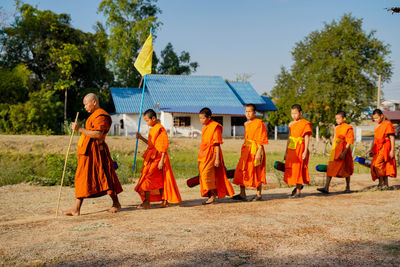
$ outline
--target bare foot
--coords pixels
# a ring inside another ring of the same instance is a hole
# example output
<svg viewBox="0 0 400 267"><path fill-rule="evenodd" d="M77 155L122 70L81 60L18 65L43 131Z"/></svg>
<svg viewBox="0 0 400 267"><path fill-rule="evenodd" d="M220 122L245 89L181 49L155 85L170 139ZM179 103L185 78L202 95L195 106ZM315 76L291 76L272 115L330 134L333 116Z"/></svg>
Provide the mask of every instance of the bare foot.
<svg viewBox="0 0 400 267"><path fill-rule="evenodd" d="M168 201L163 201L162 203L157 206L157 208L164 208L169 207L169 205Z"/></svg>
<svg viewBox="0 0 400 267"><path fill-rule="evenodd" d="M63 211L62 210L63 215L70 216L80 216L80 211L76 211L75 209L71 208L71 209Z"/></svg>
<svg viewBox="0 0 400 267"><path fill-rule="evenodd" d="M211 197L206 201L202 202L203 205L206 205L215 203L215 197L211 196L213 197Z"/></svg>
<svg viewBox="0 0 400 267"><path fill-rule="evenodd" d="M150 204L149 202L144 202L136 207L138 208L136 209L149 209L151 205Z"/></svg>
<svg viewBox="0 0 400 267"><path fill-rule="evenodd" d="M121 209L121 205L119 204L113 204L113 205L108 211L108 213L116 213Z"/></svg>

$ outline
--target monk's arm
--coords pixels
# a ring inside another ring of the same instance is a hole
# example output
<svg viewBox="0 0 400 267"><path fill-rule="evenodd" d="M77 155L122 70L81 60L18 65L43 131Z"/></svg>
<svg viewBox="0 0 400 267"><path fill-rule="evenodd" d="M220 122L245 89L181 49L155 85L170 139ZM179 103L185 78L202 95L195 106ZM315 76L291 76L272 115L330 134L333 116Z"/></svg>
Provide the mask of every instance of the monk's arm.
<svg viewBox="0 0 400 267"><path fill-rule="evenodd" d="M395 157L395 137L392 133L391 135L389 135L391 145L391 149L389 153L389 158L392 159Z"/></svg>
<svg viewBox="0 0 400 267"><path fill-rule="evenodd" d="M72 129L85 135L91 138L97 139L101 139L103 135L103 131L89 130L82 127L77 123L72 123L71 128L72 126Z"/></svg>
<svg viewBox="0 0 400 267"><path fill-rule="evenodd" d="M343 159L345 156L347 152L350 147L351 144L347 143L344 150L342 152L339 157L339 159Z"/></svg>
<svg viewBox="0 0 400 267"><path fill-rule="evenodd" d="M263 148L264 150L263 145L260 145L258 148L255 158L257 160L261 160L262 154Z"/></svg>
<svg viewBox="0 0 400 267"><path fill-rule="evenodd" d="M215 151L216 157L214 165L215 167L219 167L220 165L220 144L216 143L214 145L215 147Z"/></svg>
<svg viewBox="0 0 400 267"><path fill-rule="evenodd" d="M167 153L163 152L161 154L161 158L159 163L158 166L159 170L162 170L164 166L165 154Z"/></svg>
<svg viewBox="0 0 400 267"><path fill-rule="evenodd" d="M310 135L306 134L308 135L305 135L304 140L305 144L305 148L302 156L303 161L306 157L308 152L309 143Z"/></svg>
<svg viewBox="0 0 400 267"><path fill-rule="evenodd" d="M137 138L141 140L145 143L148 144L148 140L145 138L138 132L136 135L136 139Z"/></svg>
<svg viewBox="0 0 400 267"><path fill-rule="evenodd" d="M290 136L290 127L289 129L289 136L287 142L284 156L284 160L286 160L287 152L289 144Z"/></svg>

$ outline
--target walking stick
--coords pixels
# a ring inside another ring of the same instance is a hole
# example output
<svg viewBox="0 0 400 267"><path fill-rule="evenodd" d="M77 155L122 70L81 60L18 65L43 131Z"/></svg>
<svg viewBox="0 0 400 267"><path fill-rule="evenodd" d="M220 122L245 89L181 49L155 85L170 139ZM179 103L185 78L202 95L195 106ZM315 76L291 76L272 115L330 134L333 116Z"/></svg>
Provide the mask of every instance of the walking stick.
<svg viewBox="0 0 400 267"><path fill-rule="evenodd" d="M69 144L66 155L65 160L63 171L62 178L60 186L58 198L57 205L56 214L56 218L58 215L58 213L60 201L61 195L61 191L63 184L64 179L66 170L67 162L70 149L73 137L75 131L73 129L70 138ZM75 123L77 123L78 115L79 117L79 112L77 112L75 120Z"/></svg>

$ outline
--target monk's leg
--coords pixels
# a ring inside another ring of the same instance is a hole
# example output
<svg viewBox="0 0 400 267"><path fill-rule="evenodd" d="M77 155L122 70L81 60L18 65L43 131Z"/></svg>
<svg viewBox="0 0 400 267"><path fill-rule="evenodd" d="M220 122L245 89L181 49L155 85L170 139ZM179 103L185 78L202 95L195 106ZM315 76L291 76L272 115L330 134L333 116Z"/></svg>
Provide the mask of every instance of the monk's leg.
<svg viewBox="0 0 400 267"><path fill-rule="evenodd" d="M350 187L350 177L346 177L345 180L346 178L346 187L345 192L351 192Z"/></svg>
<svg viewBox="0 0 400 267"><path fill-rule="evenodd" d="M169 206L168 203L168 201L163 198L163 200L162 198L162 202L161 204L156 207L158 208L164 208ZM159 189L160 195L163 197L163 194L164 190L163 189Z"/></svg>
<svg viewBox="0 0 400 267"><path fill-rule="evenodd" d="M388 182L388 176L384 176L383 179L383 184L385 187L389 187Z"/></svg>
<svg viewBox="0 0 400 267"><path fill-rule="evenodd" d="M241 184L240 189L240 195L242 198L246 198L246 191L245 186L242 186Z"/></svg>
<svg viewBox="0 0 400 267"><path fill-rule="evenodd" d="M141 209L149 209L150 207L150 191L146 191L144 192L145 194L145 199L142 204L141 204L136 208Z"/></svg>
<svg viewBox="0 0 400 267"><path fill-rule="evenodd" d="M262 191L262 185L259 185L257 188L257 192L256 196L251 200L254 201L258 201L262 200L262 193L261 195Z"/></svg>
<svg viewBox="0 0 400 267"><path fill-rule="evenodd" d="M384 182L383 181L383 177L379 176L378 179L379 183L378 181L378 188L381 188L383 186Z"/></svg>
<svg viewBox="0 0 400 267"><path fill-rule="evenodd" d="M300 196L301 194L301 190L303 187L303 185L301 184L296 184L296 194Z"/></svg>
<svg viewBox="0 0 400 267"><path fill-rule="evenodd" d="M83 202L83 198L77 198L75 202L74 207L68 210L64 211L63 212L64 215L69 216L79 216L80 214L80 210Z"/></svg>
<svg viewBox="0 0 400 267"><path fill-rule="evenodd" d="M321 192L326 194L329 193L329 188L332 177L328 176L326 178L325 186L322 188L317 188L317 190Z"/></svg>
<svg viewBox="0 0 400 267"><path fill-rule="evenodd" d="M113 203L112 207L107 211L110 213L115 213L119 211L121 209L121 205L119 201L118 197L116 193L112 193L111 195L110 193L111 200L112 198Z"/></svg>

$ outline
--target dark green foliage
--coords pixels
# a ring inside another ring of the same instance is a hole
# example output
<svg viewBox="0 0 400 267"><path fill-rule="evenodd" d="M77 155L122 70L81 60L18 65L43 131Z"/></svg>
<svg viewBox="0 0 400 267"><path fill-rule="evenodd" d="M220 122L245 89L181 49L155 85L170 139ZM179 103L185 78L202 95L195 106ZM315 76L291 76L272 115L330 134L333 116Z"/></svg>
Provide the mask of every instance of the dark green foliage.
<svg viewBox="0 0 400 267"><path fill-rule="evenodd" d="M346 14L338 21L334 21L329 24L325 24L322 30L312 32L296 45L292 52L294 63L289 71L283 68L276 79L276 85L270 94L275 100L278 108L282 109L282 113L290 114L290 106L295 103L302 104L305 115L315 126L320 123L324 125L333 124L335 115L338 110L343 110L347 112L347 122L359 120L362 111L368 110L376 105L376 93L377 89L376 82L378 75L382 75L382 82L388 82L392 74L392 66L388 58L390 51L389 46L376 38L373 31L369 33L364 32L362 28L362 20L354 18L350 14ZM290 118L281 114L276 114L271 123L278 124L287 122Z"/></svg>

